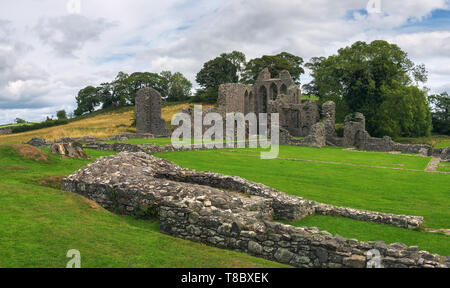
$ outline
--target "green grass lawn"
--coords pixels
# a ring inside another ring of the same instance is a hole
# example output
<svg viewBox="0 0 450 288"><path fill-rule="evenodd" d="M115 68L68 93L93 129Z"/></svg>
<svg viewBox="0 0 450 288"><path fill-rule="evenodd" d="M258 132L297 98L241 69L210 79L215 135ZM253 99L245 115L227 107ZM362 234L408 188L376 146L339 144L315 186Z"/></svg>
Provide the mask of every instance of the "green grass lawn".
<svg viewBox="0 0 450 288"><path fill-rule="evenodd" d="M396 142L407 144L427 144L432 146L435 148L441 148L450 147L450 136L446 135L433 135L428 137L410 138L403 138L395 139Z"/></svg>
<svg viewBox="0 0 450 288"><path fill-rule="evenodd" d="M93 160L60 159L57 155L49 155L49 163L25 159L18 155L11 147L0 146L0 170L2 174L0 181L0 267L64 267L69 260L66 256L67 250L76 249L81 252L81 267L236 267L287 267L280 264L249 256L245 254L213 248L208 246L179 239L159 233L159 224L154 221L137 220L113 214L103 209L79 195L62 191L56 187L43 186L41 180L53 176L63 176L71 173ZM113 153L87 150L88 154L94 158Z"/></svg>
<svg viewBox="0 0 450 288"><path fill-rule="evenodd" d="M4 128L11 127L11 128L16 127L27 125L32 125L36 123L21 123L19 124L10 124L0 125L0 128Z"/></svg>
<svg viewBox="0 0 450 288"><path fill-rule="evenodd" d="M319 149L307 147L281 146L279 156L281 158L308 160L354 164L385 167L409 169L420 170L424 170L427 166L431 159L431 157L418 157L417 155L401 154L394 154L374 152L346 151L341 147L324 147ZM262 150L260 149L240 149L236 152L243 154L259 155Z"/></svg>
<svg viewBox="0 0 450 288"><path fill-rule="evenodd" d="M108 140L103 142L112 144L116 142L133 144L136 145L158 145L156 146L172 145L171 138L163 138L145 139L139 138L137 139L129 139L125 141ZM205 141L207 140L201 142L206 143L215 143L220 141L211 140L213 141ZM194 139L190 139L190 143L194 145ZM237 142L237 138L233 141ZM219 142L223 142L225 141L221 141Z"/></svg>
<svg viewBox="0 0 450 288"><path fill-rule="evenodd" d="M443 142L439 142L435 147L436 148L443 148L450 147L450 141L441 141Z"/></svg>
<svg viewBox="0 0 450 288"><path fill-rule="evenodd" d="M441 172L450 172L450 162L441 162L439 168L438 166L438 171Z"/></svg>
<svg viewBox="0 0 450 288"><path fill-rule="evenodd" d="M262 160L258 157L250 157L242 154L256 154L257 150L245 149L235 151L219 150L162 153L155 155L175 162L181 166L202 171L209 171L240 176L252 181L263 183L286 193L329 204L388 213L425 216L425 227L440 229L450 227L450 175L435 174L419 172L307 162L280 160ZM345 233L352 230L368 231L367 237L388 242L409 242L417 238L416 244L422 249L450 256L450 236L397 229L392 230L393 227L355 221L333 223L317 217L320 228L338 233L345 237L354 237ZM328 155L327 160L361 164L362 163L386 166L400 163L409 168L423 168L429 158L414 157L381 153L363 153L344 151L334 148L316 149L301 147L289 147L281 146L280 156L295 156L299 158L317 160ZM384 233L393 234L389 237L384 237L382 233L370 232L375 227Z"/></svg>

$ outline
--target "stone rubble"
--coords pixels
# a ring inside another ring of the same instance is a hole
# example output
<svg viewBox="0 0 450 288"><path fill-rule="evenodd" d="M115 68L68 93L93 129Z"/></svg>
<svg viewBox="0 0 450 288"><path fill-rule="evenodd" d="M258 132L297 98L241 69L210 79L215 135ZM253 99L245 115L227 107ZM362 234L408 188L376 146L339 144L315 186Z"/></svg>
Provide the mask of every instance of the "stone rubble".
<svg viewBox="0 0 450 288"><path fill-rule="evenodd" d="M239 177L228 176L209 172L199 172L183 168L166 160L160 159L142 152L134 153L124 152L116 155L100 158L63 180L63 190L81 194L94 201L110 211L141 217L159 217L162 232L181 238L207 244L212 246L244 252L256 256L298 267L362 268L367 266L368 257L367 253L376 248L381 254L383 267L438 267L442 268L449 267L449 259L397 243L388 245L383 242L362 242L352 239L348 239L313 228L300 228L273 222L274 219L285 220L294 220L316 214L341 216L413 229L422 223L422 217L393 215L332 206L288 195L261 184L248 181Z"/></svg>

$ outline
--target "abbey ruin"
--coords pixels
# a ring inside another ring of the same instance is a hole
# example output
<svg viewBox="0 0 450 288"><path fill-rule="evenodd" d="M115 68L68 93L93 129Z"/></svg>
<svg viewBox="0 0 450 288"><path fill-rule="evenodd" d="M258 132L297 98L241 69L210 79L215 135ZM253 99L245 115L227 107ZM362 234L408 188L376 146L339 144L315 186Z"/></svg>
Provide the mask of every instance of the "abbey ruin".
<svg viewBox="0 0 450 288"><path fill-rule="evenodd" d="M236 83L222 84L219 89L218 110L223 113L242 113L246 115L249 113L278 113L280 116L280 126L288 130L291 135L295 137L305 137L310 134L312 126L320 120L319 108L316 101L301 101L301 89L296 85L289 72L285 70L280 73L279 78L272 78L267 67L259 75L254 85L247 85Z"/></svg>

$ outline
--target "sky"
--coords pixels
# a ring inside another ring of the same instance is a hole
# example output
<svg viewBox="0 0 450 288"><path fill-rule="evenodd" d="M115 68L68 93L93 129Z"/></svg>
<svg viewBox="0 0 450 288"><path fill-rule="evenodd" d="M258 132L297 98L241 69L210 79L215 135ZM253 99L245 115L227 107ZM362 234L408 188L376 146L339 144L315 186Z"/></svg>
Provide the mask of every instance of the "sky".
<svg viewBox="0 0 450 288"><path fill-rule="evenodd" d="M216 57L222 53L237 50L245 53L248 60L265 55L273 55L284 51L300 56L306 61L313 57L334 55L339 48L348 46L357 41L386 40L401 47L416 64L424 64L429 72L429 79L426 85L433 92L450 91L450 0L444 0L265 0L167 0L163 1L145 0L17 0L11 1L1 0L0 5L0 124L12 123L18 117L30 121L41 121L56 114L61 108L71 113L76 107L75 98L79 90L89 85L96 86L114 79L119 71L130 73L140 71L160 72L166 70L183 73L195 85L195 76L205 62ZM310 76L306 74L301 77L302 85L310 81Z"/></svg>

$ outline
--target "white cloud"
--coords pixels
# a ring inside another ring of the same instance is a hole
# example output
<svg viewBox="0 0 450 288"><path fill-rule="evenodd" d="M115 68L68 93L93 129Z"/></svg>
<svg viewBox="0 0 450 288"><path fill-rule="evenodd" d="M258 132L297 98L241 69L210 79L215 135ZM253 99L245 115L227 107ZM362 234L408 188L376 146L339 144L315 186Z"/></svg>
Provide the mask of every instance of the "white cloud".
<svg viewBox="0 0 450 288"><path fill-rule="evenodd" d="M420 32L420 24L436 9L449 9L449 1L439 0L382 1L381 14L360 13L366 6L368 0L277 0L187 0L150 1L146 0L82 0L81 14L75 15L67 13L66 1L56 0L17 0L0 2L0 123L10 122L17 117L41 120L61 109L74 110L77 91L88 85L96 85L114 78L117 72L152 71L172 70L182 72L193 82L203 63L223 52L238 50L244 52L249 59L263 55L287 51L300 56L307 60L314 56L325 56L336 53L337 49L349 45L358 40L367 41L383 39L396 43L407 52L416 63L424 63L430 70L430 79L427 85L434 90L449 88L450 31L436 27L430 32ZM412 23L418 27L417 31L399 29L403 25ZM306 74L301 82L309 81Z"/></svg>
<svg viewBox="0 0 450 288"><path fill-rule="evenodd" d="M82 15L72 14L55 18L45 18L41 19L34 29L42 42L51 46L59 56L66 57L74 57L74 52L83 48L83 47L87 42L99 40L102 33L118 24L101 18L95 19L91 19Z"/></svg>

